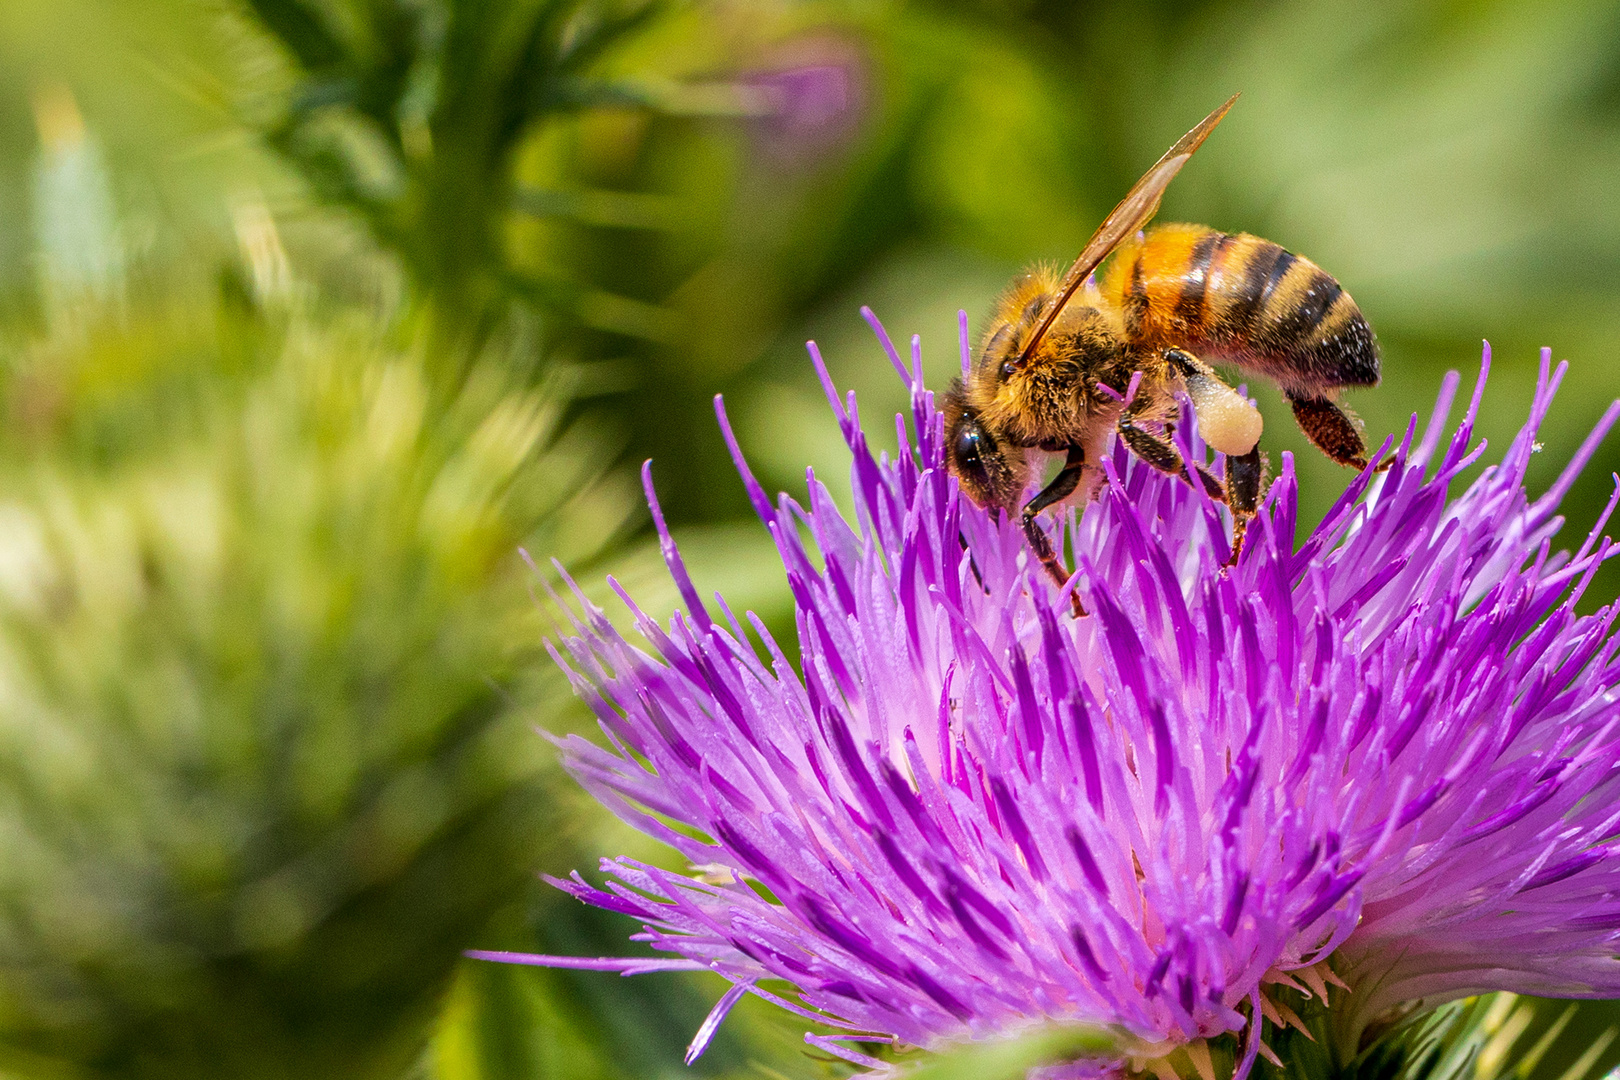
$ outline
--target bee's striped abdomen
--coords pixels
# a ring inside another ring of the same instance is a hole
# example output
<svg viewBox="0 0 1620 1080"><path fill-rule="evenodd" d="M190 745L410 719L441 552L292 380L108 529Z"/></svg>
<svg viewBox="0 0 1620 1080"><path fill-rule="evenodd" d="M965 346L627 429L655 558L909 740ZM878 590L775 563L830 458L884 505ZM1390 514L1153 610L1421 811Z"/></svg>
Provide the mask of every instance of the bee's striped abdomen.
<svg viewBox="0 0 1620 1080"><path fill-rule="evenodd" d="M1354 302L1337 281L1306 258L1295 255L1269 241L1247 234L1226 234L1200 225L1165 225L1148 232L1143 239L1121 246L1102 289L1121 305L1129 336L1141 345L1183 346L1206 357L1263 373L1287 389L1321 390L1375 384L1380 374L1374 334Z"/></svg>

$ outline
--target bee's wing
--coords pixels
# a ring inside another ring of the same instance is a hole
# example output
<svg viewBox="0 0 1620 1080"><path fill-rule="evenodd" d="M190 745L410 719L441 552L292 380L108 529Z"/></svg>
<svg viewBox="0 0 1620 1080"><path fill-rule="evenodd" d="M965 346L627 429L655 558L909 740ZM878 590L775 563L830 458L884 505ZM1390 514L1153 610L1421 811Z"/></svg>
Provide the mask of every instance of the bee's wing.
<svg viewBox="0 0 1620 1080"><path fill-rule="evenodd" d="M1157 211L1164 191L1181 168L1224 117L1240 95L1235 94L1185 135L1139 180L1099 227L1061 282L1056 300L1048 309L1044 318L1022 352L1021 357L1027 361L1068 301L1081 284L1121 242L1145 226Z"/></svg>

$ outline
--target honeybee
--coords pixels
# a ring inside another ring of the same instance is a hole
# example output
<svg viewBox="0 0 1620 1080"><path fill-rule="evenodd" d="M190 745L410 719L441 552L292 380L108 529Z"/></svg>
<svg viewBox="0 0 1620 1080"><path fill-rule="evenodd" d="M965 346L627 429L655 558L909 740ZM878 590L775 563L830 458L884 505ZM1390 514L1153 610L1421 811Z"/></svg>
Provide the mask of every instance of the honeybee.
<svg viewBox="0 0 1620 1080"><path fill-rule="evenodd" d="M1139 181L1108 216L1061 280L1049 269L1036 268L1017 278L1000 298L970 372L953 382L944 399L948 467L970 498L985 507L1014 512L1045 453L1066 455L1057 476L1022 507L1022 524L1030 546L1060 588L1070 576L1037 519L1046 508L1094 495L1108 435L1116 432L1132 453L1156 469L1198 485L1229 507L1235 522L1228 566L1235 565L1267 480L1259 442L1264 427L1260 412L1215 373L1212 362L1268 378L1281 388L1303 433L1329 458L1354 469L1366 468L1367 452L1358 421L1335 397L1342 388L1376 385L1381 372L1375 335L1348 292L1311 261L1250 234L1228 234L1200 225L1164 224L1143 233L1169 183L1236 101L1236 94L1178 141ZM1180 393L1189 399L1205 443L1226 456L1224 479L1182 457L1172 438ZM1100 283L1092 274L1112 254ZM1070 594L1076 615L1085 613L1078 599Z"/></svg>

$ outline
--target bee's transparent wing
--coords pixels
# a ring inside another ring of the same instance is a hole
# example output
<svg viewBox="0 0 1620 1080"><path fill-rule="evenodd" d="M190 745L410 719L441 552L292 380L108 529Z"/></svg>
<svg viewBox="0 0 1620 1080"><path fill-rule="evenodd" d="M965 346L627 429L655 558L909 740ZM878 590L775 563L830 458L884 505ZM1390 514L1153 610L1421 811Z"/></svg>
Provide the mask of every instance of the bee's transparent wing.
<svg viewBox="0 0 1620 1080"><path fill-rule="evenodd" d="M1082 283L1121 242L1145 226L1157 211L1164 191L1181 168L1229 111L1239 96L1235 94L1179 140L1137 183L1101 224L1060 283L1057 297L1021 354L1027 362L1065 305Z"/></svg>

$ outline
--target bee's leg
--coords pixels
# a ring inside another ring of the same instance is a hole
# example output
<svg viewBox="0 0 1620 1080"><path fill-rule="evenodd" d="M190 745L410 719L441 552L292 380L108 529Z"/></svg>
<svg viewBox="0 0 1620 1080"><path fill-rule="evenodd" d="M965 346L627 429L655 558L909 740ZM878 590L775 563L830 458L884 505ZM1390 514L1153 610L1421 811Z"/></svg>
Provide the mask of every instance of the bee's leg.
<svg viewBox="0 0 1620 1080"><path fill-rule="evenodd" d="M1257 444L1247 454L1226 458L1227 498L1234 520L1231 554L1225 564L1226 569L1235 566L1242 549L1248 521L1256 514L1264 484L1264 460Z"/></svg>
<svg viewBox="0 0 1620 1080"><path fill-rule="evenodd" d="M981 590L989 595L990 591L972 554L967 540L964 534L959 531L958 537L960 549L968 556L969 567Z"/></svg>
<svg viewBox="0 0 1620 1080"><path fill-rule="evenodd" d="M1230 458L1248 453L1257 443L1263 432L1264 420L1258 410L1250 401L1221 379L1215 371L1202 361L1179 348L1169 348L1164 351L1165 360L1182 381L1197 417L1199 431L1206 445Z"/></svg>
<svg viewBox="0 0 1620 1080"><path fill-rule="evenodd" d="M1169 475L1181 478L1191 484L1192 478L1179 450L1169 439L1146 430L1137 423L1142 411L1134 405L1122 413L1115 428L1132 453L1151 466ZM1212 498L1223 502L1227 501L1227 493L1221 482L1202 465L1194 463L1193 469L1206 493Z"/></svg>
<svg viewBox="0 0 1620 1080"><path fill-rule="evenodd" d="M1335 462L1359 470L1364 469L1368 463L1365 443L1350 413L1341 405L1325 397L1314 397L1287 393L1287 397L1299 427L1316 447Z"/></svg>
<svg viewBox="0 0 1620 1080"><path fill-rule="evenodd" d="M1067 458L1062 469L1053 480L1023 508L1022 523L1027 540L1041 562L1060 589L1067 583L1070 573L1053 549L1050 540L1040 526L1037 517L1044 509L1063 500L1073 493L1082 478L1085 458L1083 448L1072 444L1067 451ZM1086 616L1086 612L1077 594L1071 591L1070 598L1075 618Z"/></svg>

